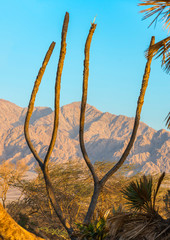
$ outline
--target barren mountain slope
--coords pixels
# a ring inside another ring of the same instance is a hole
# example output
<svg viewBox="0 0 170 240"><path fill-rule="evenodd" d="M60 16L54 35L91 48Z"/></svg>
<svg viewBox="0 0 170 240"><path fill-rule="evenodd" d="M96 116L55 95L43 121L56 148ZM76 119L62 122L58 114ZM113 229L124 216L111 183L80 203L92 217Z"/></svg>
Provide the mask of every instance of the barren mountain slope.
<svg viewBox="0 0 170 240"><path fill-rule="evenodd" d="M104 113L89 105L88 104L86 114L85 139L87 151L92 162L105 160L108 161L118 161L129 140L133 126L134 119L122 115L118 116L108 113ZM170 172L170 132L163 130L157 131L141 122L139 128L135 144L126 162L135 164L137 168L136 171L142 171L147 173L163 171ZM0 160L3 160L15 162L19 160L24 160L32 169L35 164L35 161L26 143L23 132L23 125L26 112L26 107L24 109L4 100L0 100L0 123L1 137ZM53 161L61 162L72 161L82 161L82 156L79 145L78 137L79 125L80 103L77 102L63 106L60 111L60 118L59 129L56 144L51 159ZM30 133L32 141L36 149L39 153L41 157L44 157L50 141L52 130L54 114L50 108L40 107L36 107L31 119L30 128Z"/></svg>

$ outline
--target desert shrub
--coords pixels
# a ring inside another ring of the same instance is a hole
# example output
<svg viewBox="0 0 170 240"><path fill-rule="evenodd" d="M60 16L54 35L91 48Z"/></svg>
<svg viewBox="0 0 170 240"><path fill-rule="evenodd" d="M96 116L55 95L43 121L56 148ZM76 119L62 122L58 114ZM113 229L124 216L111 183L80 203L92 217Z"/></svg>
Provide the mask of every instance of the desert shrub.
<svg viewBox="0 0 170 240"><path fill-rule="evenodd" d="M21 220L19 216L28 216L29 218L27 224L21 226L34 232L40 231L51 239L55 238L66 239L67 234L57 217L53 209L47 196L43 177L41 172L37 169L37 177L32 180L23 180L14 185L22 191L22 200L8 205L8 211L19 224ZM90 174L86 167L78 163L74 164L69 163L64 166L61 164L51 164L50 168L49 168L52 181L55 187L55 191L56 197L60 204L63 210L65 215L69 221L73 223L76 229L75 223L82 221L87 210L93 190L93 186ZM122 204L124 200L121 193L121 188L131 180L123 175L130 169L126 164L122 169L123 170L118 172L107 182L100 195L95 214L96 217L96 212L104 213L109 209L113 209L113 203L117 209L121 201ZM113 163L101 162L97 162L94 164L97 172L100 177L110 168ZM96 220L93 220L94 224Z"/></svg>
<svg viewBox="0 0 170 240"><path fill-rule="evenodd" d="M165 219L161 216L158 208L156 208L156 197L158 196L158 192L165 176L164 172L157 180L157 184L153 184L154 180L152 176L144 176L136 180L132 180L129 185L125 186L122 192L126 200L130 211L114 211L112 216L107 221L109 231L109 235L110 239L119 240L117 239L126 240L142 240L144 239L149 240L151 239L166 240L170 239L170 219ZM167 204L168 198L166 194L165 200Z"/></svg>

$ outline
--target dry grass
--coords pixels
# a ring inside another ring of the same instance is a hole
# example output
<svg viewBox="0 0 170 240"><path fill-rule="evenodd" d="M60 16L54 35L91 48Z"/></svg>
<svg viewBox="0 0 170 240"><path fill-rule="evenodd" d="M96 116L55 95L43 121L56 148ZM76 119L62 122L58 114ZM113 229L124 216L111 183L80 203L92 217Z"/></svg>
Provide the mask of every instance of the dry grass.
<svg viewBox="0 0 170 240"><path fill-rule="evenodd" d="M170 219L165 220L160 217L162 216L158 215L152 216L147 214L137 213L130 213L122 212L116 214L108 219L109 234L109 238L107 239L120 240L169 240L170 238Z"/></svg>

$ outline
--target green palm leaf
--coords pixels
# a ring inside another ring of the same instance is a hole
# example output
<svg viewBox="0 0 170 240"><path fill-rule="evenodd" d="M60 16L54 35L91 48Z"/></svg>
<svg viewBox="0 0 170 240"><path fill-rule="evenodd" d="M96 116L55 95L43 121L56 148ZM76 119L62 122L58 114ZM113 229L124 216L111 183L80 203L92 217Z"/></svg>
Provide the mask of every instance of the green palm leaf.
<svg viewBox="0 0 170 240"><path fill-rule="evenodd" d="M152 178L150 177L146 177L145 175L139 180L141 181L132 181L122 192L124 195L124 197L127 201L127 203L131 209L142 211L141 210L147 211L147 210L152 208L152 198L151 200L152 194Z"/></svg>
<svg viewBox="0 0 170 240"><path fill-rule="evenodd" d="M158 181L157 185L155 189L153 189L153 180L151 176L147 176L146 178L145 174L140 180L132 181L128 186L124 188L122 192L124 196L123 196L127 201L127 205L132 209L139 211L143 211L152 214L158 213L157 212L155 209L155 203L157 194L159 190L161 184L165 176L165 172L163 172L159 178Z"/></svg>

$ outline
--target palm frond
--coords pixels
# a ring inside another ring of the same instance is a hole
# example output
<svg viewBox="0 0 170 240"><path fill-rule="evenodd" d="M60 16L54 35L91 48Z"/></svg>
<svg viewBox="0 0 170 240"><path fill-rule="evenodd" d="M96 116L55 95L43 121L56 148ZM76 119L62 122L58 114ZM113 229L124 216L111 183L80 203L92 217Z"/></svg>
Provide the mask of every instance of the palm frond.
<svg viewBox="0 0 170 240"><path fill-rule="evenodd" d="M127 205L132 209L136 210L137 211L143 211L143 212L151 214L151 215L154 214L154 215L158 213L155 209L155 205L156 197L158 193L160 186L165 176L165 172L163 172L159 178L158 181L157 185L155 189L153 189L153 180L152 176L147 176L146 178L145 174L140 180L133 181L127 186L122 190L123 196L127 201Z"/></svg>
<svg viewBox="0 0 170 240"><path fill-rule="evenodd" d="M150 209L152 209L152 184L152 178L150 177L146 177L145 175L139 180L141 181L133 181L126 187L122 191L123 194L125 199L127 200L127 206L128 204L130 208L135 210L140 211L142 210L147 211Z"/></svg>
<svg viewBox="0 0 170 240"><path fill-rule="evenodd" d="M162 59L162 66L167 73L169 73L170 71L170 37L168 37L162 40L150 47L150 54L152 54L157 58L161 57ZM146 57L149 57L149 49L147 49L146 52Z"/></svg>
<svg viewBox="0 0 170 240"><path fill-rule="evenodd" d="M149 26L150 27L155 21L155 24L160 16L160 20L164 22L164 27L165 29L169 29L170 27L170 0L149 0L145 1L141 0L142 3L137 4L140 6L149 6L149 7L145 9L140 11L141 13L145 13L143 19L146 19L154 15L156 15L156 16Z"/></svg>
<svg viewBox="0 0 170 240"><path fill-rule="evenodd" d="M165 119L166 121L166 125L169 130L170 128L170 111L169 113Z"/></svg>

